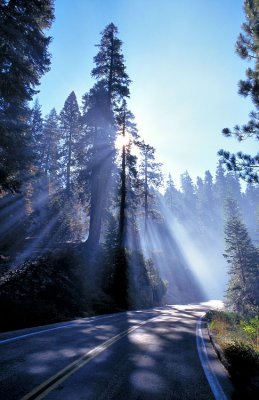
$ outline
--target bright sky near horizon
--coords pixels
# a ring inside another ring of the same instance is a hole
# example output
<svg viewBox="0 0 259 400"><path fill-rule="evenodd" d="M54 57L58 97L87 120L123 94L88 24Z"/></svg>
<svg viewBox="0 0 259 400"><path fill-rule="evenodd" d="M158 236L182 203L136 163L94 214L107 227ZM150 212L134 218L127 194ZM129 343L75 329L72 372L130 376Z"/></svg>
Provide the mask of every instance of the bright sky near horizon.
<svg viewBox="0 0 259 400"><path fill-rule="evenodd" d="M225 139L221 133L222 128L246 123L253 107L249 99L244 99L237 94L237 82L245 77L245 70L248 66L247 62L240 59L235 52L235 42L245 19L242 0L72 0L55 0L55 21L49 33L53 38L49 49L52 54L51 70L42 78L38 97L45 116L54 106L59 113L67 97L74 90L80 105L82 95L92 87L94 82L90 76L93 65L93 58L99 50L94 46L100 42L100 33L111 21L118 27L119 37L123 42L123 51L128 75L132 81L131 90L130 109L135 115L140 134L146 142L156 148L157 161L164 163L164 173L171 172L173 178L178 186L180 174L187 170L195 182L198 175L202 177L208 168L214 176L218 159L217 151L221 148L235 152L241 150L256 153L256 142L252 140L240 144L234 139Z"/></svg>

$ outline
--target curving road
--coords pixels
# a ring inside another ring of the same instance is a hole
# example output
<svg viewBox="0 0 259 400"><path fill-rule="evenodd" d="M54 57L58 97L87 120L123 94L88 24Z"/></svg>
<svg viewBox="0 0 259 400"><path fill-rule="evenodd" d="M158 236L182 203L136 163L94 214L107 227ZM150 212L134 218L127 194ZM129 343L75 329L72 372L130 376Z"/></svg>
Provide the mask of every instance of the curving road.
<svg viewBox="0 0 259 400"><path fill-rule="evenodd" d="M149 310L130 312L90 318L1 334L0 339L1 356L0 361L1 370L0 385L1 391L0 398L6 400L30 400L34 399L63 400L107 400L111 399L148 400L172 399L207 400L222 400L230 398L231 388L224 370L216 358L202 325L197 327L197 323L209 305L170 306ZM214 375L220 383L219 391L212 389ZM208 370L212 372L212 382L208 383L206 376ZM209 363L206 367L206 359ZM222 386L224 391L220 391Z"/></svg>

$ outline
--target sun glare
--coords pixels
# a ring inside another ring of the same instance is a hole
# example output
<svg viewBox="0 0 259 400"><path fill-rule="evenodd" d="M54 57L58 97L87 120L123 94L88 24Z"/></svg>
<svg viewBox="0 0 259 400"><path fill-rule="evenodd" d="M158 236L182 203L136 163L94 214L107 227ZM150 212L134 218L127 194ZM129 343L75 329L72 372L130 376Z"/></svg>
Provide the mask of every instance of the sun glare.
<svg viewBox="0 0 259 400"><path fill-rule="evenodd" d="M121 150L122 150L123 146L125 146L129 145L130 139L129 133L128 135L126 132L125 136L121 135L118 135L117 140L116 138L115 145L116 149Z"/></svg>

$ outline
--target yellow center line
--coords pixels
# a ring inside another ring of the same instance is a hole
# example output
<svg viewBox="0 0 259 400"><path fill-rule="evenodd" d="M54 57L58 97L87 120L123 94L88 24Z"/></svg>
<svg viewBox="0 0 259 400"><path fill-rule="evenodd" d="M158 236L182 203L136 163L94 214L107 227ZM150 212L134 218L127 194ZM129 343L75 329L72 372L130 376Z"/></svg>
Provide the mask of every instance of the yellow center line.
<svg viewBox="0 0 259 400"><path fill-rule="evenodd" d="M91 350L67 366L35 388L30 392L24 396L23 396L21 400L38 400L42 399L49 393L53 390L63 382L71 375L81 368L90 361L111 346L116 342L126 336L140 327L145 324L159 317L155 317L142 322L138 326L134 326L109 339L100 345Z"/></svg>

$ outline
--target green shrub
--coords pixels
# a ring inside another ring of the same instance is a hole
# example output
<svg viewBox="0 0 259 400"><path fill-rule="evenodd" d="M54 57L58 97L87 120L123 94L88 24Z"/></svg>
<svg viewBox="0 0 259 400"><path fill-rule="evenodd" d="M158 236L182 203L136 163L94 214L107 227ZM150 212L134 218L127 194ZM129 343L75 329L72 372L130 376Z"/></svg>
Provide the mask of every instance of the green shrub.
<svg viewBox="0 0 259 400"><path fill-rule="evenodd" d="M243 320L240 323L241 327L248 338L253 344L256 348L258 351L259 349L259 317L257 316L247 321Z"/></svg>
<svg viewBox="0 0 259 400"><path fill-rule="evenodd" d="M222 349L226 363L228 369L236 389L234 399L241 400L239 399L254 400L259 398L259 364L258 341L258 332L259 320L258 316L248 319L241 319L241 315L232 312L214 311L207 312L207 319L211 330Z"/></svg>

